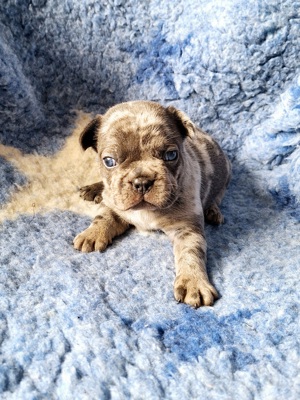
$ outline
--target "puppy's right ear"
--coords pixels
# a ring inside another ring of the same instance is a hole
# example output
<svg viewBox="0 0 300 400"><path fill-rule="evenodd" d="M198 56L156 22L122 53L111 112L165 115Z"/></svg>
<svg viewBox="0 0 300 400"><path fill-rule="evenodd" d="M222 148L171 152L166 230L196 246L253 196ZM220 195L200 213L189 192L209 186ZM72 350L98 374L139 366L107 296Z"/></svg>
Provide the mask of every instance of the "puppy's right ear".
<svg viewBox="0 0 300 400"><path fill-rule="evenodd" d="M98 130L101 124L101 117L102 116L98 115L87 125L81 134L79 140L82 147L85 150L90 147L92 147L97 153L97 142Z"/></svg>
<svg viewBox="0 0 300 400"><path fill-rule="evenodd" d="M166 109L171 115L179 129L183 137L189 136L189 137L193 138L195 135L196 128L194 124L190 119L184 112L179 110L173 106L168 106Z"/></svg>

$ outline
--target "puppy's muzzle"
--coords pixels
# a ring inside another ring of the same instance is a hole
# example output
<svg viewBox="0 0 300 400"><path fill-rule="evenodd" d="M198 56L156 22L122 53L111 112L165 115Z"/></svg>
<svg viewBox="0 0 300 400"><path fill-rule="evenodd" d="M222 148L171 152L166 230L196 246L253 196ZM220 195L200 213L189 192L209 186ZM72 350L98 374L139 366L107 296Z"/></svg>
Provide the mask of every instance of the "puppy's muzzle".
<svg viewBox="0 0 300 400"><path fill-rule="evenodd" d="M132 185L133 189L137 192L144 195L145 194L150 191L154 183L154 180L150 180L149 178L145 177L138 177L133 180Z"/></svg>

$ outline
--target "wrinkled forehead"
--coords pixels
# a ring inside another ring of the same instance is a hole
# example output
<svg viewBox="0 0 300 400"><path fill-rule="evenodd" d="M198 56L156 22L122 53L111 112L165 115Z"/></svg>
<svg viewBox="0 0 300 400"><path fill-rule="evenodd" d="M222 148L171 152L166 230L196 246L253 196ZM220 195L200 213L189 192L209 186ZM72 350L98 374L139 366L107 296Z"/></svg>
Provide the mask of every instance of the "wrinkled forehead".
<svg viewBox="0 0 300 400"><path fill-rule="evenodd" d="M106 115L105 114L101 128L102 138L104 142L103 144L112 144L112 142L121 142L126 147L132 147L144 149L155 147L158 148L173 144L179 144L181 141L181 135L173 122L164 112L155 110L134 112L130 110L122 109Z"/></svg>

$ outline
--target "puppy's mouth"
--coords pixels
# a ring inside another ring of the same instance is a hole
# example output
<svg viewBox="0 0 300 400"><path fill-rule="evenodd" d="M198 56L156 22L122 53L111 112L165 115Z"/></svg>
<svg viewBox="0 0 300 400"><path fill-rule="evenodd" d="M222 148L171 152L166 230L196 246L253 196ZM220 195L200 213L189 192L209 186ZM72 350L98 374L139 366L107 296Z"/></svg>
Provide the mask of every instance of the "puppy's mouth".
<svg viewBox="0 0 300 400"><path fill-rule="evenodd" d="M120 208L123 211L134 210L132 211L145 210L150 211L161 210L169 208L174 202L175 198L174 200L166 199L164 200L166 201L159 202L155 202L149 201L146 196L146 200L144 196L139 199L132 199L132 202L126 204L124 203L123 202Z"/></svg>
<svg viewBox="0 0 300 400"><path fill-rule="evenodd" d="M137 210L135 211L142 210L147 210L152 211L157 209L158 207L148 202L143 199L144 200L142 200L136 204L128 208L128 210Z"/></svg>
<svg viewBox="0 0 300 400"><path fill-rule="evenodd" d="M158 179L160 180L151 181L151 186L146 186L150 181L142 182L142 186L140 187L138 182L135 187L128 180L127 182L117 181L118 184L114 187L111 187L109 191L103 191L103 199L107 194L107 199L115 205L113 206L121 211L138 210L162 210L170 207L176 199L177 188L176 183L165 179ZM115 193L113 197L110 194Z"/></svg>

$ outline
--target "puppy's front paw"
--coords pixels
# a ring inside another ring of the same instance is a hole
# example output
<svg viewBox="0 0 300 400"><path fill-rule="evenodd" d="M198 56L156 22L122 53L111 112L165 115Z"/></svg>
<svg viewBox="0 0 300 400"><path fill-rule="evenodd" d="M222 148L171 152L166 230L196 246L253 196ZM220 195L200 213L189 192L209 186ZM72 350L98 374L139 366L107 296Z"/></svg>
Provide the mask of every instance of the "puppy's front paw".
<svg viewBox="0 0 300 400"><path fill-rule="evenodd" d="M99 230L97 230L92 226L91 226L76 236L73 242L74 248L83 252L102 251L104 251L109 243L109 242Z"/></svg>
<svg viewBox="0 0 300 400"><path fill-rule="evenodd" d="M198 277L186 275L180 275L176 277L174 285L174 293L175 299L179 302L183 302L193 307L197 308L202 305L207 306L211 306L214 302L214 300L218 298L218 294L216 290L209 282Z"/></svg>
<svg viewBox="0 0 300 400"><path fill-rule="evenodd" d="M87 201L93 201L98 204L99 203L103 200L102 199L103 183L101 182L99 182L94 184L85 186L81 188L80 189L80 197Z"/></svg>

